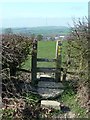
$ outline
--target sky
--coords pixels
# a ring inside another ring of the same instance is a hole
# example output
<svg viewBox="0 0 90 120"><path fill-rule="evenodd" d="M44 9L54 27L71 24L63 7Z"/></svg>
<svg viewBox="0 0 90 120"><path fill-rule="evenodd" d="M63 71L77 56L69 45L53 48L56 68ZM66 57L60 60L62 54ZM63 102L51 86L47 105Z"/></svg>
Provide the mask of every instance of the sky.
<svg viewBox="0 0 90 120"><path fill-rule="evenodd" d="M33 2L30 0L29 2L28 0L24 1L22 0L22 2L19 0L18 2L17 0L13 1L13 2L9 0L7 1L3 0L0 4L0 9L1 7L0 14L0 21L3 21L0 23L0 27L29 27L46 26L68 26L68 24L71 24L72 26L72 18L82 18L84 16L88 16L88 1L82 0L83 2L75 0L73 2L69 1L59 2L58 0L52 1L47 1L47 0L43 2L37 0L37 2L34 0L33 1Z"/></svg>

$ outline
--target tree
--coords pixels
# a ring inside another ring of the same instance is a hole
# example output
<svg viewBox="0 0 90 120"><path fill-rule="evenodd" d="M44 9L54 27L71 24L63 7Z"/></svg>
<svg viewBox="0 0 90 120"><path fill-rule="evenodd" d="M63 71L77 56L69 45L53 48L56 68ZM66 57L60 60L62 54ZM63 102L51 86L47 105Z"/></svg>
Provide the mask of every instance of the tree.
<svg viewBox="0 0 90 120"><path fill-rule="evenodd" d="M70 35L68 39L68 53L69 59L72 59L73 63L72 67L74 68L72 69L76 69L81 79L81 76L83 80L84 76L85 76L86 79L86 76L84 74L86 73L87 65L87 59L88 47L88 43L87 38L88 30L87 26L88 22L87 19L83 18L82 22L80 19L77 21L75 19L73 20L74 26L75 27L71 28L72 33Z"/></svg>
<svg viewBox="0 0 90 120"><path fill-rule="evenodd" d="M13 32L11 28L6 28L4 31L5 34L13 34Z"/></svg>
<svg viewBox="0 0 90 120"><path fill-rule="evenodd" d="M39 35L41 34L37 35L37 41L41 41L43 39L43 35Z"/></svg>
<svg viewBox="0 0 90 120"><path fill-rule="evenodd" d="M71 27L71 31L72 31L70 34L67 39L68 39L68 59L71 60L70 68L68 69L74 70L72 71L79 73L77 74L79 79L78 84L78 92L77 92L81 103L86 106L88 106L89 98L89 83L90 79L88 79L88 61L90 58L88 56L89 52L90 52L88 48L88 38L87 40L88 34L88 20L85 16L81 21L81 19L75 20L77 19L73 19L73 23L74 27Z"/></svg>

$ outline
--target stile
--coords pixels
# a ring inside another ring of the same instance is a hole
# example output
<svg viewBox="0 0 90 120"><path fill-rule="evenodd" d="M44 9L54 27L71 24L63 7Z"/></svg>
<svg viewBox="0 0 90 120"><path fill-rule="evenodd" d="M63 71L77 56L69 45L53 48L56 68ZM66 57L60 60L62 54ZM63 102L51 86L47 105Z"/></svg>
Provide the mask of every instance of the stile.
<svg viewBox="0 0 90 120"><path fill-rule="evenodd" d="M62 71L61 64L61 48L62 44L60 40L57 41L56 48L56 59L52 59L42 58L37 58L37 42L36 38L33 42L33 49L31 63L32 63L31 66L31 74L32 82L31 80L32 85L35 85L37 78L37 72L48 72L46 73L50 72L55 73L55 80L56 82L60 82L61 78L61 69ZM56 68L46 68L40 67L42 68L37 67L37 62L56 62Z"/></svg>

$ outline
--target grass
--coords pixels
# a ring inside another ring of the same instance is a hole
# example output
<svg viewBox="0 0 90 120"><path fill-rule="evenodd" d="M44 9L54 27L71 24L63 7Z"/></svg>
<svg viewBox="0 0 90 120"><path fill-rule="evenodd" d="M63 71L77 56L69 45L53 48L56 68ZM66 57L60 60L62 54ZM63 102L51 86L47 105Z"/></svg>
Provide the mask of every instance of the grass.
<svg viewBox="0 0 90 120"><path fill-rule="evenodd" d="M24 98L27 103L33 103L34 104L38 102L41 98L40 96L35 94L29 93L25 93Z"/></svg>
<svg viewBox="0 0 90 120"><path fill-rule="evenodd" d="M54 59L55 58L56 50L56 41L39 41L38 44L38 52L37 57L39 58L43 58ZM37 65L37 67L55 67L56 66L55 62L38 62ZM63 41L62 46L62 63L66 60L66 56L67 52L66 54L67 48L67 41ZM25 62L22 64L22 68L27 69L29 70L31 67L31 56L29 55Z"/></svg>
<svg viewBox="0 0 90 120"><path fill-rule="evenodd" d="M25 61L26 62L23 62L21 66L23 66L21 67L27 70L30 70L31 68L31 56L29 55Z"/></svg>
<svg viewBox="0 0 90 120"><path fill-rule="evenodd" d="M37 54L38 58L46 58L51 59L55 58L56 46L56 42L54 41L39 41L38 44L38 56ZM55 67L55 63L53 62L38 62L37 65L39 67Z"/></svg>
<svg viewBox="0 0 90 120"><path fill-rule="evenodd" d="M77 116L80 118L84 118L86 115L86 110L82 108L81 107L76 101L75 102L76 96L75 95L65 94L62 96L62 101L68 105L73 113L77 114L75 115ZM79 116L78 115L79 113Z"/></svg>
<svg viewBox="0 0 90 120"><path fill-rule="evenodd" d="M78 102L76 100L76 95L74 91L73 92L72 87L68 86L65 90L61 97L60 99L59 97L59 101L62 101L65 105L69 106L69 107L71 111L71 112L76 113L74 114L78 117L76 118L85 118L86 114L86 110L80 106Z"/></svg>

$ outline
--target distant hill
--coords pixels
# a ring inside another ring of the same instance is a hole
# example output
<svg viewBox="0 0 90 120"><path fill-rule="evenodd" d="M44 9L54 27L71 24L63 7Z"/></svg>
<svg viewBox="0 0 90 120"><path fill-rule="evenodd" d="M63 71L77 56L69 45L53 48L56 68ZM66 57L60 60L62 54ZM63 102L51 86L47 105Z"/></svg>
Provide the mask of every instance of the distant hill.
<svg viewBox="0 0 90 120"><path fill-rule="evenodd" d="M31 27L27 28L28 27L24 28L12 28L13 33L17 34L21 34L28 35L28 36L32 34L38 35L39 34L43 34L44 36L57 35L57 34L61 35L66 34L70 31L68 27L64 26L43 26L41 27L33 27L29 28ZM3 33L5 29L2 29L2 31ZM1 29L0 31L1 33Z"/></svg>

